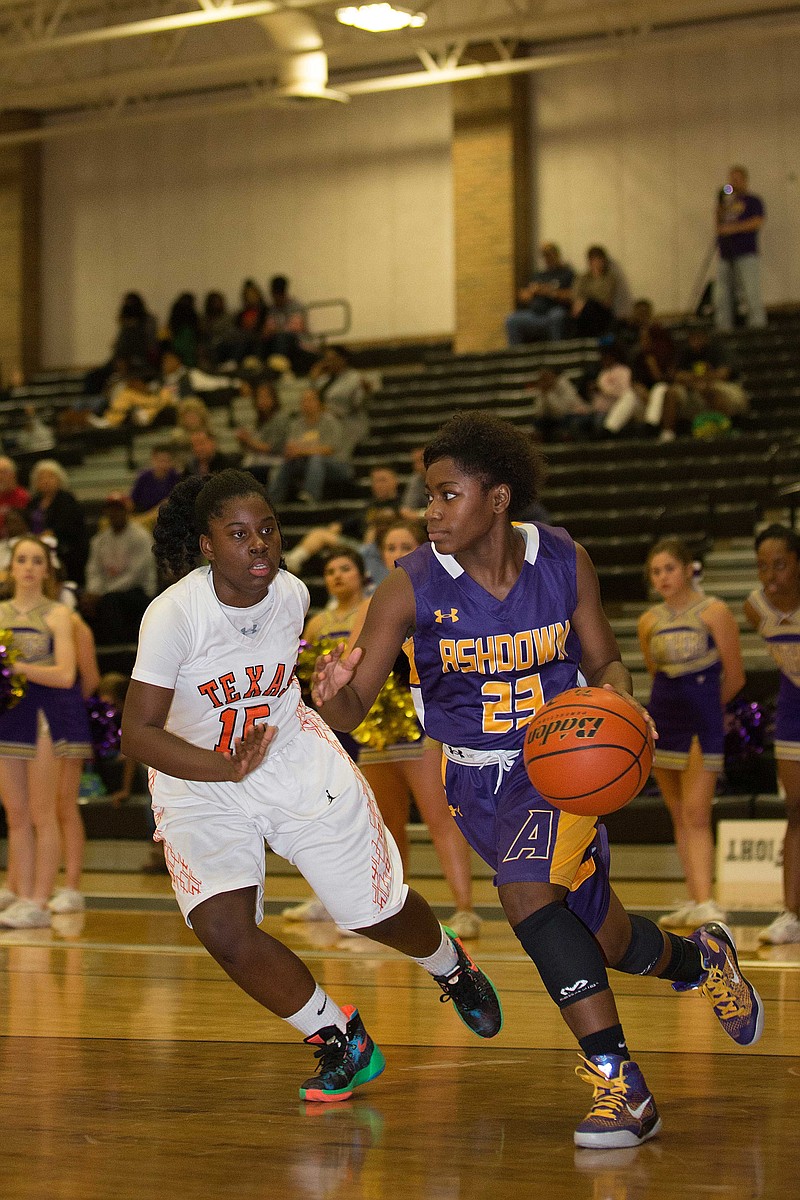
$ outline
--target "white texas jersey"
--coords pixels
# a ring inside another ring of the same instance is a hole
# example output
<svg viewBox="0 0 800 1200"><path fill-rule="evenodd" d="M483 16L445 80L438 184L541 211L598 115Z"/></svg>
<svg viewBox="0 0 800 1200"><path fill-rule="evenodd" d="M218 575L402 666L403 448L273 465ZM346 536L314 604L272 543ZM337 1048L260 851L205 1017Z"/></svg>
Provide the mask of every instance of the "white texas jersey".
<svg viewBox="0 0 800 1200"><path fill-rule="evenodd" d="M194 745L221 751L232 749L234 741L256 723L275 725L279 729L269 751L273 757L299 732L302 707L300 688L294 674L300 639L309 602L309 592L302 580L281 569L268 589L273 601L264 614L260 605L258 632L245 635L233 626L222 610L209 579L210 568L201 566L154 598L143 616L136 662L131 676L134 680L175 691L165 728Z"/></svg>

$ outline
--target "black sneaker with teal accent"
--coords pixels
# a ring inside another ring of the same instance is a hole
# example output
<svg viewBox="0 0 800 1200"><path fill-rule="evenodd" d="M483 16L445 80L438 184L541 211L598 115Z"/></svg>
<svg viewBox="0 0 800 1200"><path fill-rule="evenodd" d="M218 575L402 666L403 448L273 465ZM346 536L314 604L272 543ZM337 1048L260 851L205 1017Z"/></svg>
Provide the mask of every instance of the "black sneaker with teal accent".
<svg viewBox="0 0 800 1200"><path fill-rule="evenodd" d="M483 1038L491 1038L499 1033L503 1024L503 1017L501 1003L493 984L486 974L478 967L459 940L450 929L444 927L456 950L458 959L456 967L446 976L433 976L442 990L441 1003L452 1001L459 1017L472 1032Z"/></svg>
<svg viewBox="0 0 800 1200"><path fill-rule="evenodd" d="M316 1075L306 1080L299 1089L300 1098L310 1102L337 1102L349 1099L355 1089L380 1075L385 1067L385 1058L366 1031L357 1009L346 1005L342 1010L347 1018L347 1027L344 1033L336 1026L329 1026L304 1039L307 1044L318 1047L314 1056L320 1060Z"/></svg>

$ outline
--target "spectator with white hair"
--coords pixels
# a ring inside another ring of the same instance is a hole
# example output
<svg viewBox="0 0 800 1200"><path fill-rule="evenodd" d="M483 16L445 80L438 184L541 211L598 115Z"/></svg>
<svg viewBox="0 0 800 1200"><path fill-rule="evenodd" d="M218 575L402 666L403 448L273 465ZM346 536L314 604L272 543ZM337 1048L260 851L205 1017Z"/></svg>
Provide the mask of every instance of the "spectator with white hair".
<svg viewBox="0 0 800 1200"><path fill-rule="evenodd" d="M33 467L30 478L32 496L26 511L32 532L38 535L49 533L56 538L58 556L63 565L67 578L79 584L83 583L86 563L88 556L88 538L84 510L69 487L69 479L63 467L55 459L41 459Z"/></svg>

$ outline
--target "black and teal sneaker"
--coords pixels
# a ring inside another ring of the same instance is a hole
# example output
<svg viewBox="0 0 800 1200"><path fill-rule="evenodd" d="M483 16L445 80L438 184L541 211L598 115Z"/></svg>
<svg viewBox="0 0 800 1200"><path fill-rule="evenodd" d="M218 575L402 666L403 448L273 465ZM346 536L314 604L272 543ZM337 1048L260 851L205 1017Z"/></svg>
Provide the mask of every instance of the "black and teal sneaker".
<svg viewBox="0 0 800 1200"><path fill-rule="evenodd" d="M457 965L449 975L433 977L442 989L441 1003L452 1001L460 1018L469 1029L480 1037L489 1038L496 1036L502 1028L503 1016L499 997L490 979L477 965L450 929L444 927L455 947L458 958Z"/></svg>
<svg viewBox="0 0 800 1200"><path fill-rule="evenodd" d="M350 1099L354 1089L381 1075L385 1067L385 1058L366 1031L357 1009L346 1005L342 1010L347 1018L347 1025L345 1034L336 1026L325 1027L304 1040L307 1044L318 1047L314 1056L320 1060L316 1075L306 1080L299 1089L300 1099L312 1102L336 1102Z"/></svg>

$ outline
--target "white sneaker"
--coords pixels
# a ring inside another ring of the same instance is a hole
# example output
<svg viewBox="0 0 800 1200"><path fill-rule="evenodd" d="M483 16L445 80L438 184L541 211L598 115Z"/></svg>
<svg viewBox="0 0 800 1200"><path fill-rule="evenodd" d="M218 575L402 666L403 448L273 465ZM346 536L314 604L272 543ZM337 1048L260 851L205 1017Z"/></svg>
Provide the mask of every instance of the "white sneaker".
<svg viewBox="0 0 800 1200"><path fill-rule="evenodd" d="M28 899L18 899L0 915L0 927L17 929L50 927L51 922L51 913Z"/></svg>
<svg viewBox="0 0 800 1200"><path fill-rule="evenodd" d="M480 936L482 924L481 918L472 910L458 910L443 922L459 939L464 940L474 939Z"/></svg>
<svg viewBox="0 0 800 1200"><path fill-rule="evenodd" d="M769 926L759 932L757 941L775 945L793 943L800 943L800 920L793 912L783 911L775 918Z"/></svg>
<svg viewBox="0 0 800 1200"><path fill-rule="evenodd" d="M669 429L663 429L660 434L657 440L660 443L668 443L676 440L676 435L674 431Z"/></svg>
<svg viewBox="0 0 800 1200"><path fill-rule="evenodd" d="M690 924L689 918L689 914L693 912L696 906L693 901L687 901L687 903L677 909L677 910L663 914L658 920L658 924L661 928L686 927Z"/></svg>
<svg viewBox="0 0 800 1200"><path fill-rule="evenodd" d="M688 914L688 924L694 927L698 927L709 922L727 922L728 915L712 898L708 900L694 906Z"/></svg>
<svg viewBox="0 0 800 1200"><path fill-rule="evenodd" d="M18 898L15 893L7 889L0 889L0 912L4 911L17 901Z"/></svg>
<svg viewBox="0 0 800 1200"><path fill-rule="evenodd" d="M314 897L304 902L283 909L281 915L284 920L297 922L304 921L316 922L321 921L332 921L332 918L318 898Z"/></svg>
<svg viewBox="0 0 800 1200"><path fill-rule="evenodd" d="M61 888L56 890L48 905L49 910L55 914L83 912L86 906L84 896L78 890L67 888Z"/></svg>

